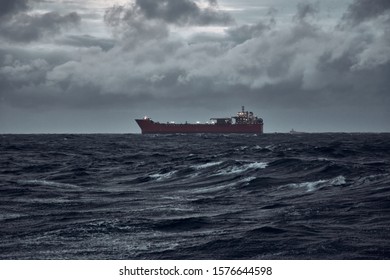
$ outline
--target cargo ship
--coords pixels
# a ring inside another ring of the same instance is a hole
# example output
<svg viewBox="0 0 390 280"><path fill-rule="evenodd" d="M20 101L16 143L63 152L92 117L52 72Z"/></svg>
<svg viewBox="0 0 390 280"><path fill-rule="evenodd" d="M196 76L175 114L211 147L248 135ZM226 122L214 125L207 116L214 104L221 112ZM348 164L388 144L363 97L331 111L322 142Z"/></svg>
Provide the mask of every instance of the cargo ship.
<svg viewBox="0 0 390 280"><path fill-rule="evenodd" d="M255 134L263 134L263 120L254 115L253 112L246 111L243 105L241 112L238 112L236 116L224 118L211 118L209 122L205 123L188 123L188 122L177 124L173 122L162 123L153 121L152 119L146 116L142 119L137 119L135 120L141 129L142 134L173 134L177 133L181 134L194 133L215 133L224 134L235 133L242 134L246 133Z"/></svg>

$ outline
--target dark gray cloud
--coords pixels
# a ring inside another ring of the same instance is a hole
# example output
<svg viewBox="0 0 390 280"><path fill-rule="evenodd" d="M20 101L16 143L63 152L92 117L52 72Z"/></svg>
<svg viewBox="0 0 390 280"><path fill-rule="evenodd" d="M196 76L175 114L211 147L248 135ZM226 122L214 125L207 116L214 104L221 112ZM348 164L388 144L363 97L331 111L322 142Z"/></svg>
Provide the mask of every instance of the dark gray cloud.
<svg viewBox="0 0 390 280"><path fill-rule="evenodd" d="M82 47L86 48L93 47L100 47L102 50L107 51L114 47L116 43L116 41L112 39L104 38L100 38L85 34L81 35L68 35L62 38L56 40L57 43L63 45L67 45L77 47Z"/></svg>
<svg viewBox="0 0 390 280"><path fill-rule="evenodd" d="M31 6L35 2L43 2L36 0L2 0L0 3L0 36L10 41L21 42L29 42L37 40L46 35L53 35L60 32L62 29L79 24L81 20L80 16L75 12L69 13L65 15L61 15L57 12L35 13L27 13Z"/></svg>
<svg viewBox="0 0 390 280"><path fill-rule="evenodd" d="M0 18L7 15L11 15L17 13L21 11L27 10L28 6L27 4L28 0L1 0L0 5Z"/></svg>
<svg viewBox="0 0 390 280"><path fill-rule="evenodd" d="M349 7L347 11L344 16L344 19L351 21L354 24L362 22L376 17L385 14L389 14L390 10L390 1L386 0L354 0L352 4Z"/></svg>
<svg viewBox="0 0 390 280"><path fill-rule="evenodd" d="M159 40L168 36L169 32L169 29L166 23L159 20L146 20L143 14L140 14L136 9L132 8L127 8L123 6L115 6L105 11L104 22L105 20L106 24L114 28L114 32L118 37L122 38L125 45L129 47L139 44L141 42L151 40Z"/></svg>
<svg viewBox="0 0 390 280"><path fill-rule="evenodd" d="M142 17L148 20L159 20L166 23L180 25L180 26L193 25L203 26L208 25L226 25L231 24L235 21L229 14L219 10L217 0L209 1L209 7L201 8L195 1L189 0L163 0L159 1L149 0L137 0L127 7L117 6L107 11L106 16L106 20L111 23L118 23L120 18L119 15L123 13L126 14L121 18L128 21L133 24L134 18L140 18Z"/></svg>
<svg viewBox="0 0 390 280"><path fill-rule="evenodd" d="M3 81L2 90L6 88L17 88L34 84L38 84L45 80L46 73L50 70L49 65L46 60L42 59L34 59L26 63L14 59L12 55L5 55L3 59L2 67L0 69L0 77Z"/></svg>
<svg viewBox="0 0 390 280"><path fill-rule="evenodd" d="M197 2L190 0L164 0L160 1L148 0L138 0L126 6L115 6L106 10L104 18L105 22L114 29L115 34L122 39L122 44L128 48L133 48L137 45L146 41L159 41L168 37L170 33L170 26L172 25L181 27L194 26L223 25L231 24L235 21L229 14L219 10L217 1L208 1L209 5L205 8L201 8Z"/></svg>
<svg viewBox="0 0 390 280"><path fill-rule="evenodd" d="M160 19L166 22L181 25L213 25L211 24L226 25L234 22L233 18L229 14L222 12L217 9L218 5L217 0L209 1L210 7L201 9L197 3L191 0L164 0L160 1L148 0L136 0L135 7L133 8L137 9L149 19Z"/></svg>
<svg viewBox="0 0 390 280"><path fill-rule="evenodd" d="M240 44L248 40L256 37L260 37L264 32L271 30L272 26L273 26L273 22L269 23L259 22L258 23L249 25L244 25L236 27L231 28L227 30L227 33L233 41Z"/></svg>
<svg viewBox="0 0 390 280"><path fill-rule="evenodd" d="M37 40L46 35L53 35L60 32L64 28L75 26L79 24L81 20L80 16L75 12L73 12L63 16L55 12L47 12L49 13L31 15L23 13L18 13L6 21L0 22L0 36L12 41L25 42L29 42Z"/></svg>
<svg viewBox="0 0 390 280"><path fill-rule="evenodd" d="M301 2L297 4L297 12L295 18L298 20L303 20L307 18L308 16L312 16L318 13L319 11L319 7L318 1L316 4L308 2Z"/></svg>

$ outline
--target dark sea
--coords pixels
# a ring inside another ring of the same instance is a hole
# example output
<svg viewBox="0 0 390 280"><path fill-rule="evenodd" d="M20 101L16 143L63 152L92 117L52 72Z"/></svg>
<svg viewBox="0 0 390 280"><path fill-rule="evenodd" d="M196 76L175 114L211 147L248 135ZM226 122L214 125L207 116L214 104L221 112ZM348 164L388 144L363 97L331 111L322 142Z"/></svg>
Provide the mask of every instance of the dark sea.
<svg viewBox="0 0 390 280"><path fill-rule="evenodd" d="M390 134L325 134L210 135L141 135L137 134L55 135L0 135L0 259L218 259L390 259Z"/></svg>

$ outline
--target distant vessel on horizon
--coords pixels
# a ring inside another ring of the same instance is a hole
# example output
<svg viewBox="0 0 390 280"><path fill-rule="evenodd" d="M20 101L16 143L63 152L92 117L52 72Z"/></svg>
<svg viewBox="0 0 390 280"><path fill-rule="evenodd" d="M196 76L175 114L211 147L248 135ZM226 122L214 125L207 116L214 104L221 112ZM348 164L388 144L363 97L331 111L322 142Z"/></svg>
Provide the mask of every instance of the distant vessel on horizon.
<svg viewBox="0 0 390 280"><path fill-rule="evenodd" d="M141 129L142 134L164 134L185 133L183 134L192 133L217 133L221 134L228 133L239 133L263 134L263 119L256 116L251 112L246 111L243 105L241 112L238 112L236 116L224 118L210 118L210 123L184 123L178 124L170 122L166 123L155 122L150 118L146 116L142 119L137 119L135 120Z"/></svg>
<svg viewBox="0 0 390 280"><path fill-rule="evenodd" d="M294 129L291 129L289 133L292 134L305 134L306 132L295 131Z"/></svg>

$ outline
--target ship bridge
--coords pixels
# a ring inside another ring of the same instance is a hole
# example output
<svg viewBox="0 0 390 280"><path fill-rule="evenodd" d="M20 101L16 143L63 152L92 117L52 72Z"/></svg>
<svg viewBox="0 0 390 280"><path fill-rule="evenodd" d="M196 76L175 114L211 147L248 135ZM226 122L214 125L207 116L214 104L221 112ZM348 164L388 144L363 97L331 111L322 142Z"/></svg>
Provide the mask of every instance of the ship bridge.
<svg viewBox="0 0 390 280"><path fill-rule="evenodd" d="M235 120L235 124L262 124L263 122L263 120L262 119L257 117L258 116L254 116L253 112L251 112L245 111L245 107L243 105L242 107L242 111L237 113L237 116L234 116L231 118Z"/></svg>

